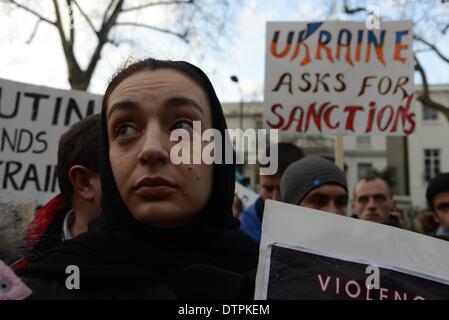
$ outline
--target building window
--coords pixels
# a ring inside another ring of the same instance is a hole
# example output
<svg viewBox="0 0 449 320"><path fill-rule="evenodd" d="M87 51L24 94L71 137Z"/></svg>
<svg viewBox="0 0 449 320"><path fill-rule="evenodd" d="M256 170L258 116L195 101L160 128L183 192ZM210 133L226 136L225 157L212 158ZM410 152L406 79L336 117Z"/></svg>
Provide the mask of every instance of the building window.
<svg viewBox="0 0 449 320"><path fill-rule="evenodd" d="M372 164L370 163L358 163L358 180L364 179L365 178L369 176L372 172Z"/></svg>
<svg viewBox="0 0 449 320"><path fill-rule="evenodd" d="M356 142L357 146L362 147L367 147L371 146L371 136L356 136Z"/></svg>
<svg viewBox="0 0 449 320"><path fill-rule="evenodd" d="M423 120L432 121L434 121L438 119L438 111L434 109L424 106L423 115Z"/></svg>
<svg viewBox="0 0 449 320"><path fill-rule="evenodd" d="M436 175L440 173L440 150L438 149L425 149L424 152L425 175L425 180L428 181L434 177Z"/></svg>

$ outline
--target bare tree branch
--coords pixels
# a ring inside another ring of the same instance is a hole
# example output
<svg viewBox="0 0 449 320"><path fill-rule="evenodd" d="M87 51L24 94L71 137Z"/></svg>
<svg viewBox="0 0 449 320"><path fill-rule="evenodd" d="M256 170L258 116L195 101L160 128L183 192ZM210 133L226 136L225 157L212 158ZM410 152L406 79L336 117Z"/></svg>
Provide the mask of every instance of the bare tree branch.
<svg viewBox="0 0 449 320"><path fill-rule="evenodd" d="M82 71L76 58L73 48L73 44L70 39L67 39L63 28L60 9L59 5L57 0L53 0L54 7L56 16L56 25L60 38L67 64L69 76L68 78L69 82L73 88L79 89L74 84L78 75L82 74Z"/></svg>
<svg viewBox="0 0 449 320"><path fill-rule="evenodd" d="M110 1L104 13L102 21L102 25L105 25L107 20L108 20L109 11L110 11L115 1L114 0L110 0Z"/></svg>
<svg viewBox="0 0 449 320"><path fill-rule="evenodd" d="M449 106L447 107L440 103L432 99L426 74L416 55L416 53L424 50L415 50L414 54L414 58L416 62L415 66L415 70L420 74L422 81L422 90L420 94L416 99L422 103L422 105L436 110L442 113L446 118L449 122ZM413 39L422 43L427 46L430 50L434 52L443 60L447 63L449 63L449 58L443 55L439 49L433 44L419 36L414 33ZM347 0L344 0L344 9L345 13L350 14L354 14L360 12L368 12L366 8L362 7L350 8ZM443 32L449 28L449 24ZM441 0L444 1L449 1L449 0Z"/></svg>
<svg viewBox="0 0 449 320"><path fill-rule="evenodd" d="M44 21L40 19L39 18L36 22L36 23L32 32L29 38L26 42L26 44L30 44L34 38L36 34L41 21Z"/></svg>
<svg viewBox="0 0 449 320"><path fill-rule="evenodd" d="M112 39L108 38L107 43L111 43L113 46L118 47L119 47L120 43Z"/></svg>
<svg viewBox="0 0 449 320"><path fill-rule="evenodd" d="M424 106L429 107L436 110L441 112L446 118L449 122L449 107L447 107L438 102L434 101L430 96L429 87L426 74L416 55L414 55L415 62L416 62L415 66L415 70L419 72L422 80L422 91L416 99L421 102Z"/></svg>
<svg viewBox="0 0 449 320"><path fill-rule="evenodd" d="M445 26L442 31L443 35L449 30L449 24Z"/></svg>
<svg viewBox="0 0 449 320"><path fill-rule="evenodd" d="M412 37L416 40L421 42L430 48L443 60L447 63L449 63L449 58L443 55L439 49L433 44L429 42L416 34Z"/></svg>
<svg viewBox="0 0 449 320"><path fill-rule="evenodd" d="M116 25L118 16L122 12L122 8L124 0L119 0L115 2L116 4L110 16L104 22L101 27L100 31L98 33L98 43L93 54L91 58L88 66L86 70L83 75L85 78L90 79L101 57L101 52L103 47L108 41L108 36L111 29Z"/></svg>
<svg viewBox="0 0 449 320"><path fill-rule="evenodd" d="M414 50L414 54L415 53L429 52L434 51L430 48L421 48L423 49L418 49Z"/></svg>
<svg viewBox="0 0 449 320"><path fill-rule="evenodd" d="M415 53L414 55L414 59L416 63L415 66L415 71L418 71L420 74L422 81L423 90L422 91L422 95L428 95L429 91L428 90L428 86L427 77L425 72L419 60L416 55Z"/></svg>
<svg viewBox="0 0 449 320"><path fill-rule="evenodd" d="M351 8L349 6L347 0L345 0L344 3L344 10L346 14L354 14L360 12L367 12L367 9L363 7Z"/></svg>
<svg viewBox="0 0 449 320"><path fill-rule="evenodd" d="M184 4L190 4L194 3L194 0L175 0L173 1L167 1L151 2L146 4L133 7L124 8L122 11L125 12L133 11L142 9L147 8L153 6L167 5Z"/></svg>
<svg viewBox="0 0 449 320"><path fill-rule="evenodd" d="M53 5L55 10L56 16L56 20L55 25L58 30L60 36L62 41L63 41L63 45L67 45L67 39L65 35L64 28L62 25L61 13L59 9L59 5L57 0L53 0Z"/></svg>
<svg viewBox="0 0 449 320"><path fill-rule="evenodd" d="M28 12L32 14L41 20L53 25L56 25L56 22L52 21L51 20L44 17L40 14L34 10L25 6L21 4L16 2L15 0L9 0L9 3L13 4L19 8L23 9Z"/></svg>
<svg viewBox="0 0 449 320"><path fill-rule="evenodd" d="M78 1L77 0L73 0L73 2L78 9L80 13L84 18L87 22L95 34L97 34L97 31L91 20L87 14L84 11L78 3Z"/></svg>
<svg viewBox="0 0 449 320"><path fill-rule="evenodd" d="M74 43L75 32L73 31L75 30L74 23L74 17L72 0L66 0L66 3L68 8L69 26L69 38L70 46L73 47Z"/></svg>
<svg viewBox="0 0 449 320"><path fill-rule="evenodd" d="M130 26L141 27L145 28L164 33L176 36L187 43L188 43L187 36L188 36L188 32L181 33L174 31L153 26L144 24L129 22L119 22L121 23L116 23L115 26Z"/></svg>
<svg viewBox="0 0 449 320"><path fill-rule="evenodd" d="M35 37L42 20L54 26L58 33L65 58L68 71L68 81L73 89L87 90L93 74L100 60L103 47L110 42L115 47L127 40L116 39L111 31L116 26L131 26L140 27L174 36L188 43L196 27L216 41L216 36L212 37L211 28L207 26L220 27L220 17L229 21L225 15L217 17L223 7L229 5L227 0L206 1L204 7L213 6L213 11L205 13L197 17L195 8L203 9L203 4L199 6L197 0L148 0L132 2L135 7L122 8L126 0L109 0L105 3L106 7L100 17L101 25L94 24L93 18L81 5L80 0L52 0L54 11L53 21L41 15L38 11L21 4L19 0L0 0L0 3L8 3L12 9L16 7L30 13L38 18L27 44L31 42ZM170 27L149 25L130 22L118 22L119 16L124 12L136 11L141 9L172 5L175 12L178 7L185 14L182 19L176 19L175 24ZM91 55L86 68L81 68L76 56L74 48L77 44L76 40L78 24L75 20L75 10L79 10L82 18L86 20L90 28L95 33L97 38L96 45ZM214 7L215 2L220 4L220 7ZM67 27L66 21L70 21Z"/></svg>
<svg viewBox="0 0 449 320"><path fill-rule="evenodd" d="M58 0L53 0L54 7L56 15L56 20L55 24L57 28L61 38L62 41L63 39L63 43L67 44L67 38L66 38L62 23L61 14L60 15L59 5L57 1Z"/></svg>

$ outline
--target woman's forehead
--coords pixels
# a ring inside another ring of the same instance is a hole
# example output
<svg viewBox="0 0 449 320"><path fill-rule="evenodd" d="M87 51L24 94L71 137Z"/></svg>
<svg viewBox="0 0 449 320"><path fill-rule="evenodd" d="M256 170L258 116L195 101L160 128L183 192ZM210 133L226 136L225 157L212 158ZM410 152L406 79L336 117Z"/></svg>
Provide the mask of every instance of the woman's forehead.
<svg viewBox="0 0 449 320"><path fill-rule="evenodd" d="M120 82L117 86L111 93L108 99L108 107L121 100L125 99L158 98L163 98L168 95L185 95L189 97L198 99L198 102L206 107L209 106L208 97L201 86L189 77L181 72L173 69L159 69L155 70L143 70L129 76Z"/></svg>

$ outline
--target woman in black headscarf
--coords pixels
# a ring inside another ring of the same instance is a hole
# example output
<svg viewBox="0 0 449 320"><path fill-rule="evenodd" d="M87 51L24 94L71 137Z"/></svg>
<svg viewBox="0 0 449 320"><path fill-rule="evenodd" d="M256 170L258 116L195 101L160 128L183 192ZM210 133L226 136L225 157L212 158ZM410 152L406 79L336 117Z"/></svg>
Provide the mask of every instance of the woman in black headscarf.
<svg viewBox="0 0 449 320"><path fill-rule="evenodd" d="M223 139L214 141L216 150L226 144L226 124L220 103L208 78L200 69L186 62L148 59L129 65L112 79L104 96L102 111L102 145L100 165L103 217L88 232L68 241L37 259L20 273L32 290L34 299L114 299L253 298L252 283L247 276L255 270L258 258L257 245L237 230L232 218L232 206L234 191L234 165L225 163L226 152L216 154L216 163L173 164L171 151L178 142L186 144L186 140L171 141L170 136L176 129L184 129L190 143L207 129L217 129ZM200 147L194 143L189 153L191 160L198 159L207 142L200 142ZM79 290L67 290L67 286L75 286L77 269L80 275ZM65 272L69 265L78 267L72 275ZM201 123L201 133L195 124Z"/></svg>

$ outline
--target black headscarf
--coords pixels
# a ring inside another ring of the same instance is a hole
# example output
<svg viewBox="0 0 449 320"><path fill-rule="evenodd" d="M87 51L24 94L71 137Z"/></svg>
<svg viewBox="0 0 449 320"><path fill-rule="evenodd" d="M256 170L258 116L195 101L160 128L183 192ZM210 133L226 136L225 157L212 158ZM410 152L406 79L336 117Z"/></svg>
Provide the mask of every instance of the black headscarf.
<svg viewBox="0 0 449 320"><path fill-rule="evenodd" d="M126 225L132 228L141 228L148 229L148 227L137 222L129 211L121 198L114 179L109 159L109 152L107 122L106 97L103 101L101 120L101 140L103 149L101 154L100 167L100 173L103 190L102 205L108 227L112 229L121 228ZM235 184L235 164L214 165L213 176L214 186L208 203L197 218L196 224L206 228L219 229L227 228L233 224L232 215L232 206ZM227 136L226 132L227 126L220 102L217 97L213 87L208 78L200 69L184 61L164 61L152 59L148 59L135 64L136 68L130 68L136 72L148 70L166 69L170 68L179 71L191 78L202 87L207 95L211 107L212 121L213 128L217 129L223 138ZM112 91L118 83L113 80L108 88L107 93ZM222 163L225 163L225 154L223 151L222 156ZM222 139L222 149L224 151L225 139ZM120 76L116 76L119 80L123 80Z"/></svg>
<svg viewBox="0 0 449 320"><path fill-rule="evenodd" d="M217 129L226 138L226 123L220 103L208 78L200 69L186 62L178 61L166 61L147 59L126 68L127 72L117 76L111 81L103 101L101 125L101 141L102 147L99 164L102 188L102 207L104 215L95 223L100 226L71 240L64 242L58 247L46 253L20 273L26 277L64 279L68 276L64 271L68 265L77 265L80 269L84 287L107 286L114 278L114 287L118 290L116 281L123 279L128 286L150 286L155 284L166 283L181 270L191 265L201 264L221 268L236 273L244 274L257 266L257 245L237 230L232 217L232 206L235 182L234 164L224 164L225 152L223 152L223 164L213 164L213 185L210 197L206 205L188 226L167 229L154 227L142 224L136 221L122 200L115 182L110 163L106 111L107 97L121 81L133 73L164 68L177 70L188 76L201 86L208 96L211 108L213 128Z"/></svg>

